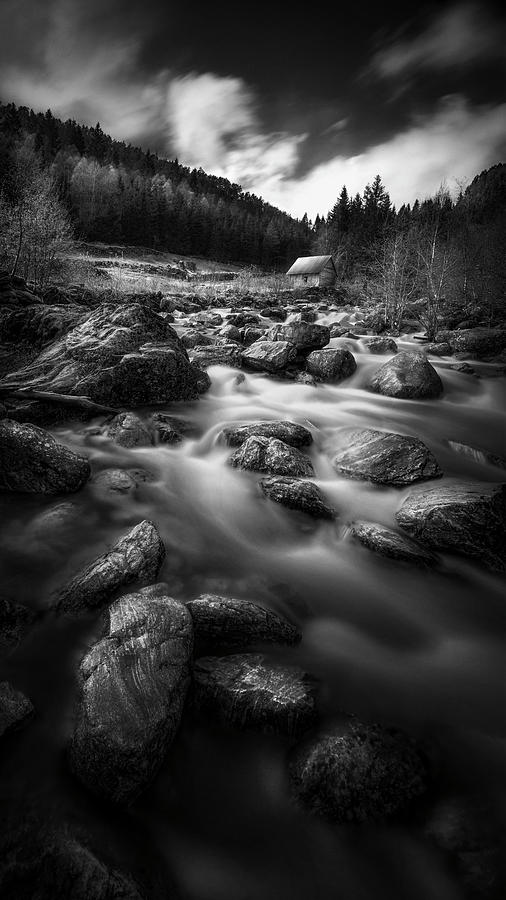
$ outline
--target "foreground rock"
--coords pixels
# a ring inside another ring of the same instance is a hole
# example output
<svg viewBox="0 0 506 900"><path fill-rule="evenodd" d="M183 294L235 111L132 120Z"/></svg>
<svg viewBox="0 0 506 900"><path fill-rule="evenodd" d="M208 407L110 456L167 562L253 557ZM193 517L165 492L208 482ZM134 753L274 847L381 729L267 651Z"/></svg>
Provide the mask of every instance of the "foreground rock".
<svg viewBox="0 0 506 900"><path fill-rule="evenodd" d="M67 306L50 306L41 303L37 297L37 304L24 307L0 307L0 342L7 342L17 344L26 344L39 350L45 345L63 335L82 321L90 313L85 307L77 305Z"/></svg>
<svg viewBox="0 0 506 900"><path fill-rule="evenodd" d="M363 341L367 351L374 354L398 353L398 347L396 343L392 338L376 336L375 337L367 338Z"/></svg>
<svg viewBox="0 0 506 900"><path fill-rule="evenodd" d="M344 349L327 348L310 352L306 360L306 368L308 373L323 381L337 382L352 375L356 371L357 365L355 359L349 350Z"/></svg>
<svg viewBox="0 0 506 900"><path fill-rule="evenodd" d="M5 681L0 683L0 739L6 734L22 726L29 717L33 714L34 710L32 703L23 693L17 690L8 682Z"/></svg>
<svg viewBox="0 0 506 900"><path fill-rule="evenodd" d="M204 594L193 600L188 602L187 607L190 611L193 620L196 657L205 652L214 652L218 649L235 648L242 648L261 643L295 645L301 638L300 631L292 624L271 611L249 601L233 599L213 594Z"/></svg>
<svg viewBox="0 0 506 900"><path fill-rule="evenodd" d="M123 412L114 417L107 428L107 436L120 446L127 448L131 448L139 446L149 446L152 442L152 437L150 432L146 426L138 416L131 412Z"/></svg>
<svg viewBox="0 0 506 900"><path fill-rule="evenodd" d="M310 678L298 667L273 664L260 654L236 654L225 657L209 656L200 658L194 665L194 700L196 708L203 710L223 723L242 729L250 729L266 733L279 733L291 736L303 733L316 719L315 688Z"/></svg>
<svg viewBox="0 0 506 900"><path fill-rule="evenodd" d="M352 478L368 480L374 483L401 486L442 476L443 472L431 452L420 439L388 432L383 432L372 429L357 429L345 432L343 436L345 444L332 459L333 465L337 472Z"/></svg>
<svg viewBox="0 0 506 900"><path fill-rule="evenodd" d="M262 421L243 425L234 425L225 427L222 432L227 444L234 447L241 446L251 436L277 439L293 447L299 448L309 446L313 440L311 432L305 427L289 421Z"/></svg>
<svg viewBox="0 0 506 900"><path fill-rule="evenodd" d="M309 458L304 455L298 450L286 444L282 441L272 438L252 436L248 438L235 452L228 461L231 466L252 471L280 475L289 475L297 477L304 477L314 474L313 466Z"/></svg>
<svg viewBox="0 0 506 900"><path fill-rule="evenodd" d="M425 764L414 742L407 736L396 730L355 722L346 728L312 740L295 751L289 765L290 779L296 796L302 804L318 815L333 822L356 823L388 819L401 813L410 803L426 791L428 778Z"/></svg>
<svg viewBox="0 0 506 900"><path fill-rule="evenodd" d="M71 767L74 773L92 792L119 803L129 803L147 786L157 772L165 753L177 732L190 679L190 664L193 648L192 622L190 614L184 605L169 596L165 585L150 586L117 601L108 609L108 624L105 636L93 646L81 663L82 695L70 752Z"/></svg>
<svg viewBox="0 0 506 900"><path fill-rule="evenodd" d="M211 385L208 376L189 361L187 352L172 327L147 306L139 303L117 305L110 304L93 311L89 317L47 348L31 363L3 379L4 386L16 389L27 388L88 397L93 401L113 407L124 405L130 407L159 402L195 399Z"/></svg>
<svg viewBox="0 0 506 900"><path fill-rule="evenodd" d="M506 485L474 482L456 482L411 492L396 514L396 521L411 537L435 549L456 552L479 561L493 570L502 571L506 570Z"/></svg>
<svg viewBox="0 0 506 900"><path fill-rule="evenodd" d="M210 346L195 346L190 352L190 358L192 362L203 368L216 365L225 365L235 367L240 367L241 363L241 348L234 343L227 343Z"/></svg>
<svg viewBox="0 0 506 900"><path fill-rule="evenodd" d="M286 477L272 477L259 480L259 484L263 493L267 498L288 508L308 514L312 517L330 520L336 518L336 512L327 504L323 495L319 488L311 482L301 481L296 478Z"/></svg>
<svg viewBox="0 0 506 900"><path fill-rule="evenodd" d="M50 494L71 493L79 490L88 479L91 473L90 465L88 459L78 455L60 443L48 432L36 426L20 423L3 418L0 422L0 490L17 492Z"/></svg>
<svg viewBox="0 0 506 900"><path fill-rule="evenodd" d="M437 372L422 353L403 351L383 365L374 374L370 382L370 389L386 396L404 399L433 399L439 397L443 391L443 384Z"/></svg>
<svg viewBox="0 0 506 900"><path fill-rule="evenodd" d="M365 522L354 522L351 527L351 534L367 548L385 557L423 567L434 566L438 561L436 556L413 541L387 527L373 523Z"/></svg>
<svg viewBox="0 0 506 900"><path fill-rule="evenodd" d="M85 609L93 609L109 600L116 591L135 581L150 583L155 581L165 556L165 548L156 526L147 519L134 527L117 542L111 550L96 559L85 569L73 578L60 592L55 604L58 612L77 614Z"/></svg>
<svg viewBox="0 0 506 900"><path fill-rule="evenodd" d="M296 350L293 344L287 341L259 340L251 344L247 349L242 352L242 360L243 364L253 369L274 373L281 371L287 367L296 357Z"/></svg>
<svg viewBox="0 0 506 900"><path fill-rule="evenodd" d="M327 326L319 325L301 320L299 315L298 320L272 326L266 333L266 339L272 341L279 341L288 342L295 346L297 351L301 352L309 350L319 349L327 345L330 340L330 331Z"/></svg>

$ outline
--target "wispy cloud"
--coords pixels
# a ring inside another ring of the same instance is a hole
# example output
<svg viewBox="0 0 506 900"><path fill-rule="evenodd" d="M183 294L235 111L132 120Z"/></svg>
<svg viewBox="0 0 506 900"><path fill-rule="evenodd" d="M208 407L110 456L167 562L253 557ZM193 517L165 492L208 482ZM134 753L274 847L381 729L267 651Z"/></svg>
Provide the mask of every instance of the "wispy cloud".
<svg viewBox="0 0 506 900"><path fill-rule="evenodd" d="M369 71L386 78L394 78L404 73L411 73L420 69L444 70L453 67L464 66L478 61L504 58L504 25L494 20L488 12L474 3L457 4L439 13L423 32L410 39L393 40L381 48L372 58Z"/></svg>

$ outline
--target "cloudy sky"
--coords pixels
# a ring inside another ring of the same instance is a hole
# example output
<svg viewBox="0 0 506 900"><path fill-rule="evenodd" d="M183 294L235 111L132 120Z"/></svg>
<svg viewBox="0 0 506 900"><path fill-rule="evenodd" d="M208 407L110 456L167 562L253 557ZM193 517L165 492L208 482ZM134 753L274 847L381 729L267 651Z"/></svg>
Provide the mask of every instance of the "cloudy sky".
<svg viewBox="0 0 506 900"><path fill-rule="evenodd" d="M301 9L271 2L200 3L157 0L0 0L0 98L40 110L51 109L55 115L100 125L113 136L226 177L297 216L328 212L344 183L355 194L379 172L397 205L432 194L444 180L450 188L469 181L481 170L504 159L506 146L505 25L502 4L491 0L418 4L383 2L314 3Z"/></svg>

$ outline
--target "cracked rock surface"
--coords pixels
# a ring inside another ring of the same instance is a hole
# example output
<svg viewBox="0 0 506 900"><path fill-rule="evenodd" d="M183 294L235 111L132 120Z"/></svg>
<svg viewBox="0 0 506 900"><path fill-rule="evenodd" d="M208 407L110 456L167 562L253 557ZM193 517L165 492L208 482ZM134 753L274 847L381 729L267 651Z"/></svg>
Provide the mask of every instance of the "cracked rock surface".
<svg viewBox="0 0 506 900"><path fill-rule="evenodd" d="M404 485L440 477L443 473L434 456L420 439L372 429L354 429L343 434L343 445L333 457L333 465L337 472L352 478L368 480L378 484L397 485Z"/></svg>
<svg viewBox="0 0 506 900"><path fill-rule="evenodd" d="M55 439L50 433L34 425L24 424L8 419L2 419L0 423L0 490L27 493L55 494L77 492L89 478L91 471L88 459L78 455Z"/></svg>

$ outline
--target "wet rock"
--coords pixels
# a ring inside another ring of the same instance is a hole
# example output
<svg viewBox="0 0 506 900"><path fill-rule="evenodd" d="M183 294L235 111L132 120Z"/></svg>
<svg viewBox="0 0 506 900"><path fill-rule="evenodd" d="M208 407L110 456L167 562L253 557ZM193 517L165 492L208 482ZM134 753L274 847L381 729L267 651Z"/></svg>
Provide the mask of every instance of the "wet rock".
<svg viewBox="0 0 506 900"><path fill-rule="evenodd" d="M0 738L4 737L4 735L22 726L26 721L34 712L34 708L31 702L24 694L17 690L8 682L6 681L0 683Z"/></svg>
<svg viewBox="0 0 506 900"><path fill-rule="evenodd" d="M198 324L209 327L216 326L221 326L223 323L223 317L218 313L214 312L198 311L190 315L190 320Z"/></svg>
<svg viewBox="0 0 506 900"><path fill-rule="evenodd" d="M129 412L122 412L115 416L107 427L107 436L120 446L127 448L131 448L139 446L148 446L152 444L152 436L148 429L141 419L135 413Z"/></svg>
<svg viewBox="0 0 506 900"><path fill-rule="evenodd" d="M438 357L443 356L450 355L452 351L449 343L444 341L439 342L434 342L428 343L423 346L423 349L427 355L437 356Z"/></svg>
<svg viewBox="0 0 506 900"><path fill-rule="evenodd" d="M306 368L309 373L321 380L328 381L337 382L352 375L355 371L357 367L355 359L347 349L329 348L315 351L310 353L306 360Z"/></svg>
<svg viewBox="0 0 506 900"><path fill-rule="evenodd" d="M234 447L241 446L251 436L259 437L274 438L282 441L286 444L297 448L309 446L313 440L311 432L305 427L289 421L276 420L256 422L244 425L234 425L225 427L222 432L227 444Z"/></svg>
<svg viewBox="0 0 506 900"><path fill-rule="evenodd" d="M187 353L171 326L145 304L131 303L118 306L112 304L101 306L68 333L45 349L35 360L20 370L12 373L4 379L4 385L14 388L22 387L85 396L97 402L111 406L140 406L151 403L195 399L211 385L208 376L189 362Z"/></svg>
<svg viewBox="0 0 506 900"><path fill-rule="evenodd" d="M22 307L0 307L0 340L11 343L28 344L39 349L48 343L65 334L82 321L90 313L85 307L76 305L68 306L50 306L39 304Z"/></svg>
<svg viewBox="0 0 506 900"><path fill-rule="evenodd" d="M227 343L230 342L241 343L242 339L240 329L235 325L231 324L227 324L220 328L216 335L222 339L225 339Z"/></svg>
<svg viewBox="0 0 506 900"><path fill-rule="evenodd" d="M81 663L82 695L70 751L71 768L80 781L94 793L120 803L128 803L135 799L154 777L168 748L177 732L190 680L190 665L193 648L192 620L189 612L183 604L169 596L166 584L147 587L117 601L108 609L106 635L91 648Z"/></svg>
<svg viewBox="0 0 506 900"><path fill-rule="evenodd" d="M195 646L195 655L199 656L206 652L214 652L218 649L241 648L260 643L293 645L301 640L301 633L295 626L275 613L250 601L240 600L213 594L203 594L186 604L193 619Z"/></svg>
<svg viewBox="0 0 506 900"><path fill-rule="evenodd" d="M256 326L246 326L240 331L241 340L244 346L248 347L257 342L262 340L264 334L264 330Z"/></svg>
<svg viewBox="0 0 506 900"><path fill-rule="evenodd" d="M477 560L493 570L502 571L506 570L506 485L474 482L453 482L411 492L396 513L396 521L411 537L437 550L455 552Z"/></svg>
<svg viewBox="0 0 506 900"><path fill-rule="evenodd" d="M88 479L91 472L88 459L80 456L60 443L48 432L36 426L19 423L9 419L1 419L0 424L0 491L53 494L70 493L79 490Z"/></svg>
<svg viewBox="0 0 506 900"><path fill-rule="evenodd" d="M260 480L259 485L264 495L269 499L290 509L299 511L307 514L314 518L331 519L336 518L336 512L327 504L323 495L319 488L311 482L301 481L296 478L284 477L273 477Z"/></svg>
<svg viewBox="0 0 506 900"><path fill-rule="evenodd" d="M389 432L383 432L372 429L356 429L342 433L344 445L333 458L332 463L337 472L352 478L368 480L374 483L400 486L430 479L440 477L443 473L432 453L419 439Z"/></svg>
<svg viewBox="0 0 506 900"><path fill-rule="evenodd" d="M101 471L95 475L90 483L94 493L99 495L116 494L126 494L136 489L140 479L134 476L133 470L111 469Z"/></svg>
<svg viewBox="0 0 506 900"><path fill-rule="evenodd" d="M451 368L456 371L463 374L476 377L477 374L475 369L467 363L459 363L461 364L452 365Z"/></svg>
<svg viewBox="0 0 506 900"><path fill-rule="evenodd" d="M390 353L397 353L398 347L395 341L391 338L380 336L370 337L363 340L364 345L369 353L377 354Z"/></svg>
<svg viewBox="0 0 506 900"><path fill-rule="evenodd" d="M381 821L402 813L410 803L426 791L428 780L426 766L414 742L400 731L355 722L332 733L319 737L296 749L289 763L290 779L296 798L314 813L330 821L342 823Z"/></svg>
<svg viewBox="0 0 506 900"><path fill-rule="evenodd" d="M260 310L260 315L266 318L269 318L275 321L283 322L287 319L287 314L285 310L279 307L266 307Z"/></svg>
<svg viewBox="0 0 506 900"><path fill-rule="evenodd" d="M0 658L7 655L15 649L23 638L30 628L35 618L35 614L28 608L11 600L6 597L0 596Z"/></svg>
<svg viewBox="0 0 506 900"><path fill-rule="evenodd" d="M374 374L370 383L371 390L386 396L404 399L433 399L439 397L443 391L443 384L437 372L422 353L403 351L380 367Z"/></svg>
<svg viewBox="0 0 506 900"><path fill-rule="evenodd" d="M95 608L109 600L116 591L135 581L149 583L155 581L165 556L165 548L156 526L148 520L143 520L120 539L111 550L96 559L65 586L59 593L55 603L58 612L77 614L83 610Z"/></svg>
<svg viewBox="0 0 506 900"><path fill-rule="evenodd" d="M494 454L486 450L471 446L460 442L449 440L448 443L452 450L461 455L468 457L477 463L494 466L502 469L506 469L506 458Z"/></svg>
<svg viewBox="0 0 506 900"><path fill-rule="evenodd" d="M270 341L277 341L288 342L294 345L298 351L302 351L320 349L328 344L330 340L330 332L329 327L299 320L301 321L286 322L272 326L266 333L266 339Z"/></svg>
<svg viewBox="0 0 506 900"><path fill-rule="evenodd" d="M260 320L257 314L250 312L243 311L227 315L227 319L228 323L238 328L243 328L248 325L258 325Z"/></svg>
<svg viewBox="0 0 506 900"><path fill-rule="evenodd" d="M293 344L287 341L259 340L251 344L247 349L242 352L242 360L243 364L250 368L271 373L276 373L286 368L296 357L296 350Z"/></svg>
<svg viewBox="0 0 506 900"><path fill-rule="evenodd" d="M181 428L186 431L186 424L174 417L161 413L155 413L151 418L151 424L160 442L167 444L174 444L182 442L184 438Z"/></svg>
<svg viewBox="0 0 506 900"><path fill-rule="evenodd" d="M315 376L311 375L307 372L298 372L294 378L295 383L302 384L307 386L316 387L318 384L318 380Z"/></svg>
<svg viewBox="0 0 506 900"><path fill-rule="evenodd" d="M299 477L311 476L314 472L311 461L298 450L277 439L257 436L253 436L246 439L230 458L229 463L234 467L254 471L278 475L289 475Z"/></svg>
<svg viewBox="0 0 506 900"><path fill-rule="evenodd" d="M210 346L215 344L215 341L210 337L197 330L189 329L185 329L180 333L179 337L183 346L188 349L199 347Z"/></svg>
<svg viewBox="0 0 506 900"><path fill-rule="evenodd" d="M441 331L435 336L438 342L447 342L450 346L453 353L462 353L474 359L490 358L506 348L506 328L473 328L453 331Z"/></svg>
<svg viewBox="0 0 506 900"><path fill-rule="evenodd" d="M292 736L304 732L316 719L315 684L304 671L298 667L272 663L262 654L236 654L224 657L213 656L201 657L194 665L194 702L197 709L203 710L222 723L238 728L259 731L265 733L278 733Z"/></svg>
<svg viewBox="0 0 506 900"><path fill-rule="evenodd" d="M387 527L373 523L365 522L354 522L351 527L351 533L356 538L366 547L382 556L392 559L420 566L434 566L438 561L436 556L413 541Z"/></svg>
<svg viewBox="0 0 506 900"><path fill-rule="evenodd" d="M220 365L224 365L236 367L240 367L241 363L241 348L235 343L229 343L210 346L196 346L190 352L190 358L192 362L204 368L209 366Z"/></svg>

